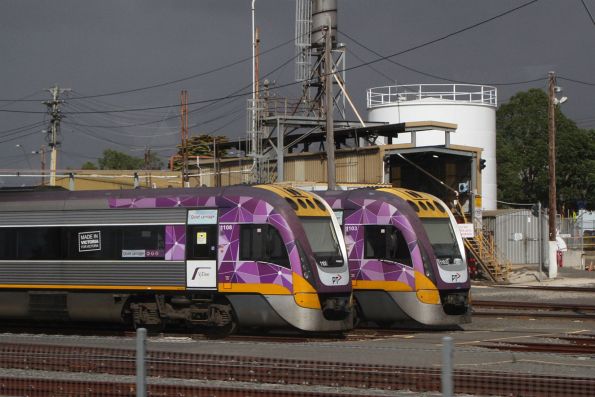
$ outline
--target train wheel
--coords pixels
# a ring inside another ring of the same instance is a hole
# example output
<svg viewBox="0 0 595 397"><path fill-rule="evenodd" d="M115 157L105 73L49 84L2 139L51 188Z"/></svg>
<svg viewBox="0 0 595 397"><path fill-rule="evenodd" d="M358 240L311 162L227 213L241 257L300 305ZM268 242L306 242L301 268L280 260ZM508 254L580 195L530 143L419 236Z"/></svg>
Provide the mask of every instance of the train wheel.
<svg viewBox="0 0 595 397"><path fill-rule="evenodd" d="M207 333L208 336L216 338L226 337L237 332L239 328L238 322L232 307L229 302L221 300L216 304L210 306L210 319L213 325L208 328Z"/></svg>
<svg viewBox="0 0 595 397"><path fill-rule="evenodd" d="M224 338L237 332L239 328L237 323L234 321L232 321L227 324L222 326L213 326L208 328L205 335L209 338L216 339Z"/></svg>

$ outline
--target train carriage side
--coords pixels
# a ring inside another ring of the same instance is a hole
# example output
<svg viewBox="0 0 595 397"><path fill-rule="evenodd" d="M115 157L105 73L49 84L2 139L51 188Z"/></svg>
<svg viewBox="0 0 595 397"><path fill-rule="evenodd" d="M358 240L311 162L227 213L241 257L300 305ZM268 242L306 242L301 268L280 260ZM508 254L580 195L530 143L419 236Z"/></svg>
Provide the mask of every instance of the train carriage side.
<svg viewBox="0 0 595 397"><path fill-rule="evenodd" d="M298 280L304 266L296 247L300 239L294 238L294 229L301 227L295 213L284 200L269 192L251 187L235 187L222 189L168 189L144 191L17 193L0 195L0 311L1 317L101 321L131 321L136 325L157 326L173 322L232 328L238 320L246 324L270 327L291 325L299 329L320 331L346 329L348 320L327 320L319 307L300 302L299 292L316 288ZM261 304L255 306L242 304L250 300Z"/></svg>

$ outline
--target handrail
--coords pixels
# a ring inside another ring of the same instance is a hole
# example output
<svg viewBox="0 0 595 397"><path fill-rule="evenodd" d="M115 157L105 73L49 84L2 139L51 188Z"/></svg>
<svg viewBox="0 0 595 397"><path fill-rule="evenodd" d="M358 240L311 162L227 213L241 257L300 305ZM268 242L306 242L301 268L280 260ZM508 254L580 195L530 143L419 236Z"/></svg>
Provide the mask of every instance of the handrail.
<svg viewBox="0 0 595 397"><path fill-rule="evenodd" d="M478 104L493 106L497 106L497 88L490 86L462 84L415 84L411 85L398 85L368 88L367 93L367 108L372 108L411 101L417 101L427 99L433 99L443 101Z"/></svg>

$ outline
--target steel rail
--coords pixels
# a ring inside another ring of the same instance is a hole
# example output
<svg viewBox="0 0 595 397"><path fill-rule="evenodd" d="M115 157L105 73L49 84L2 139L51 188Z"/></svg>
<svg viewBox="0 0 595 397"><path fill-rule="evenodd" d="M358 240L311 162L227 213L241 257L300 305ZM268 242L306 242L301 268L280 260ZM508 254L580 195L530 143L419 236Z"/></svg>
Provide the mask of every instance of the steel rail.
<svg viewBox="0 0 595 397"><path fill-rule="evenodd" d="M6 377L0 377L0 395L7 395L37 397L59 396L64 397L68 396L77 397L82 396L105 397L120 397L127 396L134 397L136 393L136 385L132 383L62 380ZM256 397L341 397L352 396L352 394L329 392L312 392L280 390L272 390L253 388L232 388L197 386L186 386L167 384L149 384L148 391L151 396L167 397L202 396L233 397L244 397L248 395ZM372 396L373 394L363 394L362 396Z"/></svg>
<svg viewBox="0 0 595 397"><path fill-rule="evenodd" d="M549 343L524 342L504 342L500 343L482 343L477 346L502 350L532 352L540 352L555 353L579 355L591 355L595 354L595 345L583 345L571 344Z"/></svg>
<svg viewBox="0 0 595 397"><path fill-rule="evenodd" d="M363 389L406 390L419 392L440 391L440 368L356 364L350 363L228 356L151 351L148 355L147 366L149 376L170 379L194 379L214 381L222 381L311 386L350 387ZM134 375L134 350L99 348L84 348L67 346L31 345L0 343L0 367L8 368L35 369L50 371L97 373L124 375ZM537 396L565 396L570 395L582 397L595 395L595 378L561 377L530 374L484 371L454 370L455 393Z"/></svg>
<svg viewBox="0 0 595 397"><path fill-rule="evenodd" d="M515 285L493 285L492 288L505 288L512 289L535 290L551 291L562 292L567 292L590 293L595 293L595 287L583 287L561 286L547 286L543 285L537 286ZM595 279L593 279L593 284L595 284Z"/></svg>
<svg viewBox="0 0 595 397"><path fill-rule="evenodd" d="M595 312L595 305L581 305L573 304L553 303L531 302L505 301L475 300L471 303L475 307L500 307L511 308L532 309L549 310L547 311L560 310L583 311L590 311Z"/></svg>

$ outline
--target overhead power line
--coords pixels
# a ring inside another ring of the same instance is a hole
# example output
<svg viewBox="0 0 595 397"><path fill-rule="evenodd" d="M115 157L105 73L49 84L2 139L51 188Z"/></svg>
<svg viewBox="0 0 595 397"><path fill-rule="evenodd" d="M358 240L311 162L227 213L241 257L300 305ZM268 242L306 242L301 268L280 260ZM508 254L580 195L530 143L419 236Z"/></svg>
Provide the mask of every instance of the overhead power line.
<svg viewBox="0 0 595 397"><path fill-rule="evenodd" d="M379 62L407 53L444 40L475 28L512 13L529 6L540 0L532 0L521 5L500 13L494 16L453 32L434 39L387 56L383 56L373 60L341 70L335 71L337 73L356 69ZM118 113L144 111L170 108L179 106L177 103L170 105L165 105L141 108L121 109L105 110L101 111L71 112L69 114ZM188 105L202 104L221 101L227 99L235 98L250 95L253 93L249 92L247 93L235 94L192 102ZM281 85L277 85L272 89L278 89L290 86L304 83L306 81L297 81ZM20 113L42 113L40 112L16 111ZM541 81L541 78L533 81Z"/></svg>
<svg viewBox="0 0 595 397"><path fill-rule="evenodd" d="M521 5L500 13L494 16L455 31L432 40L386 56L382 56L379 58L365 63L344 69L346 71L355 69L392 58L436 43L470 30L495 20L529 6L540 1L538 0L532 0Z"/></svg>
<svg viewBox="0 0 595 397"><path fill-rule="evenodd" d="M385 60L402 68L425 76L454 83L482 85L505 86L527 84L539 81L543 81L547 79L546 77L528 80L511 82L471 82L453 79L446 77L433 74L419 70L387 58ZM354 43L377 56L384 58L383 55L365 45L346 33L337 29L337 31ZM386 77L384 73L381 74ZM379 73L376 69L373 69Z"/></svg>
<svg viewBox="0 0 595 397"><path fill-rule="evenodd" d="M232 62L209 70L188 76L176 79L154 84L136 88L90 95L74 96L69 99L73 100L77 100L94 98L118 95L142 91L174 84L204 76L221 71L245 62L252 60L252 55ZM266 54L295 41L296 37L283 42L274 46L269 49L262 51L260 55ZM31 102L42 101L45 99L0 99L0 102Z"/></svg>
<svg viewBox="0 0 595 397"><path fill-rule="evenodd" d="M593 16L584 1L585 0L581 0L583 6L591 20L594 26L595 24L595 20Z"/></svg>
<svg viewBox="0 0 595 397"><path fill-rule="evenodd" d="M575 79L567 77L561 76L557 76L557 80L562 80L571 82L579 84L591 86L595 86L595 83L593 82L589 82Z"/></svg>

